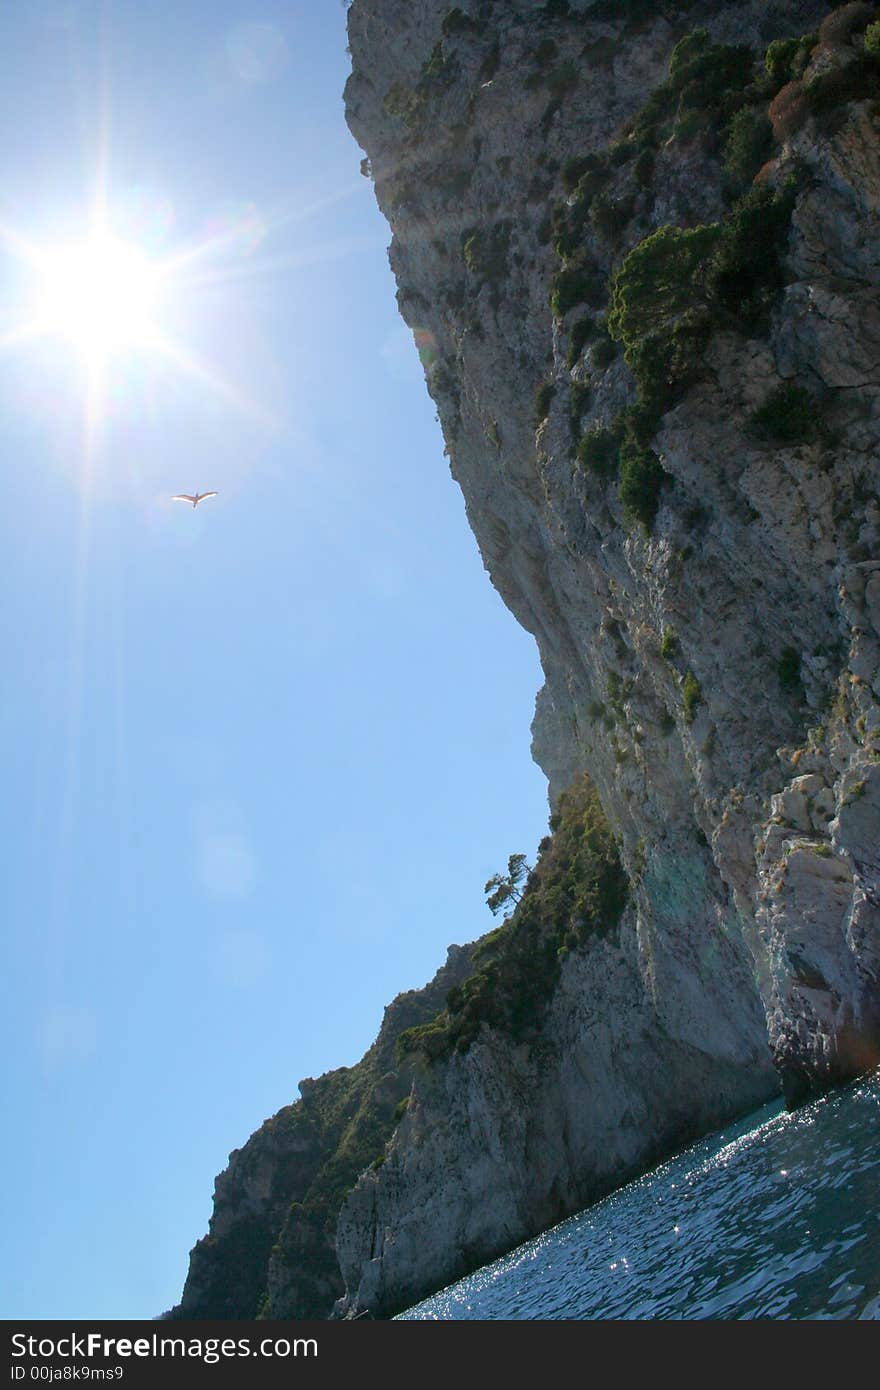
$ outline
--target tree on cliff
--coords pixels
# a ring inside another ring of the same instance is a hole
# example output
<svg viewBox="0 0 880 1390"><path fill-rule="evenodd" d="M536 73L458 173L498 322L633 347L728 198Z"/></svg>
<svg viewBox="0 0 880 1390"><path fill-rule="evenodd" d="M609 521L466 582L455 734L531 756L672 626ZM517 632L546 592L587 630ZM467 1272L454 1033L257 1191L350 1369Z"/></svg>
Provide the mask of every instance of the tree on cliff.
<svg viewBox="0 0 880 1390"><path fill-rule="evenodd" d="M494 874L485 885L484 892L487 896L487 903L494 916L509 903L516 904L521 900L522 890L519 886L531 871L524 854L513 854L508 858L508 875Z"/></svg>

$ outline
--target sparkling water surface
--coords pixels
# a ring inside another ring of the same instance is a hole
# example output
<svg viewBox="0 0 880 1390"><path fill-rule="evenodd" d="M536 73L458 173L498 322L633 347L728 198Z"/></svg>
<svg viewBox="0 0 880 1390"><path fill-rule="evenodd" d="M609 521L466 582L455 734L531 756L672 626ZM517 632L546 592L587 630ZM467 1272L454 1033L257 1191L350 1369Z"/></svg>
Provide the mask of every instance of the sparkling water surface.
<svg viewBox="0 0 880 1390"><path fill-rule="evenodd" d="M764 1318L880 1319L880 1072L789 1115L777 1103L702 1141L611 1196L401 1314L402 1319L557 1319Z"/></svg>

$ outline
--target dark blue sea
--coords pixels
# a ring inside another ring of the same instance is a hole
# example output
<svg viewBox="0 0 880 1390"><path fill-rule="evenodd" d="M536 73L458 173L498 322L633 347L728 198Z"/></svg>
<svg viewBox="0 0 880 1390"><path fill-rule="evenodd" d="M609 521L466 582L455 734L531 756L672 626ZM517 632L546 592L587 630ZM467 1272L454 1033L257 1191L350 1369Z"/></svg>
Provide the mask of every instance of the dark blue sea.
<svg viewBox="0 0 880 1390"><path fill-rule="evenodd" d="M775 1104L704 1140L600 1202L400 1315L403 1319L880 1319L880 1073L788 1115Z"/></svg>

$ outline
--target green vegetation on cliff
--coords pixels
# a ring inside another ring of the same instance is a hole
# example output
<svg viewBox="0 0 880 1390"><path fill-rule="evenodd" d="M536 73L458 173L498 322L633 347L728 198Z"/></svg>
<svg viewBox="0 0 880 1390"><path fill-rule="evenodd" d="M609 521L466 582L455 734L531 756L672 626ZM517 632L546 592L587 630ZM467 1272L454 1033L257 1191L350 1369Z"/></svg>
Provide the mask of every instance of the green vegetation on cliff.
<svg viewBox="0 0 880 1390"><path fill-rule="evenodd" d="M749 420L749 429L757 439L781 445L793 445L810 442L822 432L819 402L811 393L793 382L783 382L769 392L762 404L753 411Z"/></svg>
<svg viewBox="0 0 880 1390"><path fill-rule="evenodd" d="M682 688L683 704L685 721L689 725L694 723L698 706L702 703L703 698L700 684L692 671L688 669L683 679Z"/></svg>
<svg viewBox="0 0 880 1390"><path fill-rule="evenodd" d="M619 454L619 443L612 431L599 426L594 426L581 436L577 451L577 461L587 470L603 477L613 473L618 466Z"/></svg>
<svg viewBox="0 0 880 1390"><path fill-rule="evenodd" d="M613 280L609 332L624 344L624 356L637 384L639 404L650 418L652 429L702 372L706 347L713 329L762 330L783 283L782 258L798 183L792 176L781 189L759 184L738 200L724 221L692 228L663 226L637 244L626 256Z"/></svg>
<svg viewBox="0 0 880 1390"><path fill-rule="evenodd" d="M325 1317L343 1289L334 1245L340 1207L362 1172L383 1163L387 1143L404 1114L416 1065L469 1047L484 1022L520 1040L536 1036L567 951L615 928L626 900L626 881L614 840L591 783L584 777L562 798L533 871L518 854L511 857L507 875L487 884L487 890L502 889L498 907L517 902L512 916L473 947L450 948L450 959L426 988L399 995L387 1009L378 1038L359 1063L301 1083L302 1098L270 1118L232 1159L216 1202L220 1234L210 1233L193 1249L187 1291L172 1317L272 1317L279 1305L304 1318ZM270 1186L254 1201L255 1174L271 1174Z"/></svg>
<svg viewBox="0 0 880 1390"><path fill-rule="evenodd" d="M583 438L577 460L598 474L617 472L625 523L651 529L667 478L651 442L662 418L703 375L711 336L720 329L749 334L765 334L784 283L784 261L792 212L805 178L790 155L776 167L769 163L785 141L811 117L827 122L846 102L880 96L880 42L869 5L844 5L832 11L816 32L772 42L763 56L742 45L717 45L703 27L686 34L673 49L666 77L627 126L623 136L603 151L570 155L561 167L568 199L553 209L554 246L563 263L553 282L551 305L558 318L582 302L600 309L611 295L606 328L621 345L636 386L638 413L621 415L617 467L598 453L594 436ZM653 207L656 162L677 144L697 141L702 157L717 164L726 209L720 219L700 225L664 224L645 234L643 226ZM805 420L811 403L790 389L752 419L753 432L781 442L805 441L822 433L816 418ZM575 367L587 342L580 318L572 327L566 365ZM611 242L610 271L603 282L596 263L598 232ZM619 164L628 164L624 185L613 171Z"/></svg>
<svg viewBox="0 0 880 1390"><path fill-rule="evenodd" d="M655 90L631 126L631 134L638 145L656 147L673 138L690 138L703 130L716 139L743 104L744 92L752 77L755 56L748 47L713 44L706 29L699 28L685 36L674 49L670 60L667 80Z"/></svg>
<svg viewBox="0 0 880 1390"><path fill-rule="evenodd" d="M474 973L447 993L445 1009L433 1020L401 1034L397 1050L402 1057L418 1052L431 1062L468 1049L484 1024L523 1042L536 1035L556 984L565 955L593 938L611 933L617 925L626 900L627 882L615 841L590 779L584 774L562 798L550 822L551 834L542 841L537 866L531 872L516 910L506 922L478 942L473 951Z"/></svg>
<svg viewBox="0 0 880 1390"><path fill-rule="evenodd" d="M301 1099L270 1117L233 1158L217 1197L215 1215L221 1218L221 1234L211 1233L198 1242L191 1255L190 1274L182 1302L171 1317L245 1318L274 1316L273 1292L301 1318L325 1317L344 1289L335 1253L336 1222L342 1203L362 1172L384 1157L385 1147L405 1111L413 1076L412 1061L396 1055L396 1042L401 1033L435 1016L451 986L466 976L470 965L470 948L451 948L449 961L423 989L403 992L388 1006L376 1041L358 1063L300 1083ZM254 1189L263 1189L257 1201Z"/></svg>

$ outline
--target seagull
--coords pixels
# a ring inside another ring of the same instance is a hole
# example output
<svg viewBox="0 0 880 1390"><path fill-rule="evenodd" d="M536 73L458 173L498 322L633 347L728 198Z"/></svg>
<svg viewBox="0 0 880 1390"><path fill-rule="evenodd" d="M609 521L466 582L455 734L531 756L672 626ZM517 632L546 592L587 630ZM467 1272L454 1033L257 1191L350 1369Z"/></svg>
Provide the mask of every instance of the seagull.
<svg viewBox="0 0 880 1390"><path fill-rule="evenodd" d="M209 491L201 494L197 493L195 495L183 494L173 496L171 500L183 501L190 502L194 509L201 500L218 495L216 491Z"/></svg>

